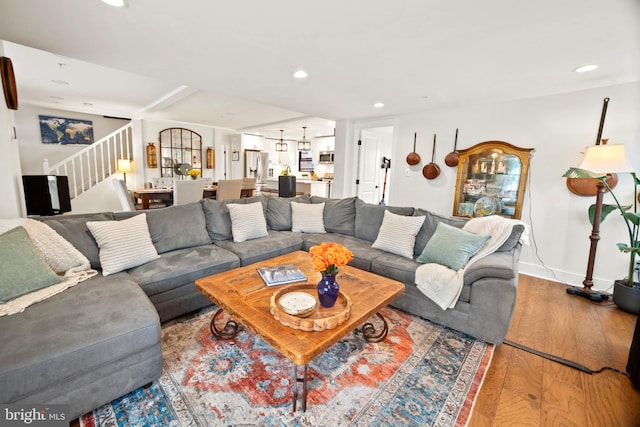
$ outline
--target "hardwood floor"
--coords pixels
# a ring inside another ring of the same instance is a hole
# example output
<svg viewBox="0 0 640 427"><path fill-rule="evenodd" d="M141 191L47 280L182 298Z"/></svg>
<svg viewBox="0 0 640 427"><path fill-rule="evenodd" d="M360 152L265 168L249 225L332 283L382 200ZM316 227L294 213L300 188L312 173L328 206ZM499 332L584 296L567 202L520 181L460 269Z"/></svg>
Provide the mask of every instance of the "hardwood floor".
<svg viewBox="0 0 640 427"><path fill-rule="evenodd" d="M595 374L589 374L502 343L496 348L490 368L480 392L469 423L469 427L492 426L553 426L640 427L640 391L634 389L628 377L610 370ZM637 316L619 310L612 302L593 303L583 298L566 294L566 285L520 274L517 303L507 340L576 362L594 371L606 366L625 372L629 351Z"/></svg>

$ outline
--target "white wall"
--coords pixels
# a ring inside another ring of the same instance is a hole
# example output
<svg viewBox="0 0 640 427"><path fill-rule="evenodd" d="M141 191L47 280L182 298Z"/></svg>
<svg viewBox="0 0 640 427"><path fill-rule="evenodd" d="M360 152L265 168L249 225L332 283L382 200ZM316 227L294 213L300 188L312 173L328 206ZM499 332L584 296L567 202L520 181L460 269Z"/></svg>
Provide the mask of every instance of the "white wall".
<svg viewBox="0 0 640 427"><path fill-rule="evenodd" d="M51 165L63 160L86 147L86 145L76 145L42 144L38 116L44 115L93 121L94 141L96 141L127 124L130 120L108 118L98 115L93 115L53 109L47 109L26 105L21 107L15 114L16 126L18 130L18 136L20 155L20 161L23 174L43 174L42 163L46 157Z"/></svg>
<svg viewBox="0 0 640 427"><path fill-rule="evenodd" d="M0 218L13 218L25 215L24 201L21 177L22 174L18 146L18 141L14 138L15 126L14 111L7 108L4 96L4 91L0 91L0 190L0 194L2 198L2 203L0 203ZM0 42L0 57L3 53L3 48Z"/></svg>
<svg viewBox="0 0 640 427"><path fill-rule="evenodd" d="M159 137L160 131L171 127L185 128L196 132L201 135L202 141L202 161L203 159L202 177L207 178L216 179L216 169L206 169L206 149L213 146L216 150L215 155L216 155L215 164L216 168L222 167L222 163L217 155L221 152L215 144L214 129L210 127L181 124L175 122L142 120L142 143L144 147L151 142L156 145L158 156L158 164L161 162ZM143 149L142 159L136 160L136 186L141 187L146 183L150 183L154 177L160 177L160 168L147 169L146 158L146 147ZM139 167L141 162L144 167ZM133 188L130 184L128 188Z"/></svg>
<svg viewBox="0 0 640 427"><path fill-rule="evenodd" d="M522 220L530 224L534 241L523 249L520 267L522 272L552 279L554 274L562 281L580 286L584 279L589 249L591 228L585 211L595 198L577 196L568 191L562 174L571 166L579 166L584 148L595 143L604 97L610 97L603 134L610 144L624 144L631 163L636 171L640 170L640 82L553 96L445 110L429 111L395 117L397 124L392 160L391 199L389 204L416 206L447 215L452 215L457 170L444 165L444 156L453 149L455 129L459 128L458 149L466 148L487 140L502 140L520 147L535 148L531 162L531 171L524 202ZM618 252L615 243L627 241L622 220L613 216L602 224L594 272L595 287L608 290L614 279L625 277L628 257ZM344 143L346 164L336 185L344 197L350 195L350 181L342 182L344 175L350 180L350 164L354 164L355 130L362 121L344 122L337 123L336 149ZM436 180L426 180L421 173L423 165L431 160L431 150L434 132L438 137L435 161L443 171ZM621 175L615 193L630 204L633 190L630 175ZM423 160L418 166L409 167L405 161L406 155L412 150L414 132L418 133L417 151ZM610 196L605 196L605 203L611 202ZM409 177L405 176L405 169L409 169Z"/></svg>

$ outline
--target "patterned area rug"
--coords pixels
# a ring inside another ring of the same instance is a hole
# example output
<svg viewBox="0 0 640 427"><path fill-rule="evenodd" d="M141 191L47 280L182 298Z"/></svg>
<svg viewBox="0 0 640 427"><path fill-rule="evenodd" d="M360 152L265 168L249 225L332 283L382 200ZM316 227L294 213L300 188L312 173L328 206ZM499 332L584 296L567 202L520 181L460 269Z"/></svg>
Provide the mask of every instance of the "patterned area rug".
<svg viewBox="0 0 640 427"><path fill-rule="evenodd" d="M140 388L80 418L81 426L347 426L382 426L395 425L418 426L465 426L493 355L493 346L458 332L390 308L381 311L389 323L389 333L385 341L377 344L366 343L358 329L309 364L307 411L292 412L293 364L244 327L233 341L217 341L211 338L208 325L213 311L209 309L164 325L162 333L164 362L163 376L147 388ZM375 324L379 321L375 317L370 321Z"/></svg>

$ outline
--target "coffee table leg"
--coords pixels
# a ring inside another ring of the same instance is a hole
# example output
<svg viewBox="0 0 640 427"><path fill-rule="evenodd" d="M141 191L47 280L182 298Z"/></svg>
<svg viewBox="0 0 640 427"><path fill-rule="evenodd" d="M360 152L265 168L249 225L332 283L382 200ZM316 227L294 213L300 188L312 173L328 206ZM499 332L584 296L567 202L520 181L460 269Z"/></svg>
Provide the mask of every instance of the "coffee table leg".
<svg viewBox="0 0 640 427"><path fill-rule="evenodd" d="M297 402L298 390L297 388L298 382L302 382L303 384L301 400L303 412L306 412L307 392L307 381L308 365L304 365L303 373L303 377L301 378L298 377L298 365L294 365L294 373L293 377L294 381L293 400L293 412L295 412L297 407Z"/></svg>
<svg viewBox="0 0 640 427"><path fill-rule="evenodd" d="M238 333L239 326L237 322L233 320L228 320L225 325L221 330L217 328L215 323L217 318L223 311L222 309L218 309L212 318L210 325L210 330L213 336L217 339L228 340L232 339L236 337Z"/></svg>
<svg viewBox="0 0 640 427"><path fill-rule="evenodd" d="M375 314L382 320L383 324L383 329L378 333L376 333L375 326L371 323L365 323L362 327L362 332L365 339L369 342L373 343L377 343L382 341L386 338L388 331L388 325L385 319L379 312Z"/></svg>

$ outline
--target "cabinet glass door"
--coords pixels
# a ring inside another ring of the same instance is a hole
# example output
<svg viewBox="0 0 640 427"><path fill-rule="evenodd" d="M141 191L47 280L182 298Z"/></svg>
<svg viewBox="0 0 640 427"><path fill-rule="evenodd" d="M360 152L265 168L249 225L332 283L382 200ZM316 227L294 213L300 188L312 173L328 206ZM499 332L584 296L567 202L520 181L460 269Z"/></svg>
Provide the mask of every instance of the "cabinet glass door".
<svg viewBox="0 0 640 427"><path fill-rule="evenodd" d="M459 159L453 215L467 217L479 217L491 215L499 215L510 218L520 218L529 164L530 155L533 150L516 147L503 141L487 141L463 150L459 150Z"/></svg>

